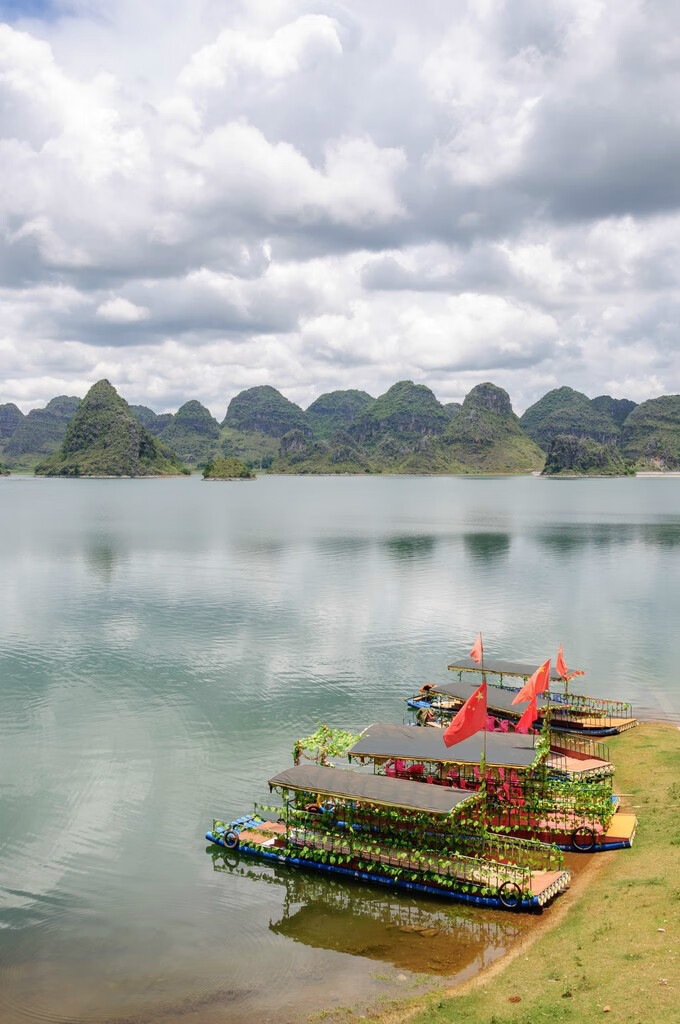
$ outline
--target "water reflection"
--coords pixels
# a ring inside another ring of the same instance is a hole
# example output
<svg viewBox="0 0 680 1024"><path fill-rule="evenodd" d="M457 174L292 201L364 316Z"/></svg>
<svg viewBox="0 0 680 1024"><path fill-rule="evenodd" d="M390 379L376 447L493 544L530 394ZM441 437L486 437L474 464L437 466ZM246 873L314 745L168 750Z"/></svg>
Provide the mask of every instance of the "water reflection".
<svg viewBox="0 0 680 1024"><path fill-rule="evenodd" d="M398 559L411 560L421 559L432 555L436 546L437 540L434 536L426 535L405 535L390 537L383 541L383 546L388 553Z"/></svg>
<svg viewBox="0 0 680 1024"><path fill-rule="evenodd" d="M604 523L576 525L569 524L536 531L534 536L541 545L558 555L570 556L580 548L588 546L596 548L606 548L616 546L626 546L639 542L652 547L673 548L680 545L680 524L673 522L659 523Z"/></svg>
<svg viewBox="0 0 680 1024"><path fill-rule="evenodd" d="M449 906L439 901L412 897L378 886L359 885L280 867L260 864L235 853L210 849L214 870L280 889L282 894L281 914L269 924L270 932L306 946L363 957L416 973L432 973L449 977L466 970L477 969L501 954L526 926L526 922L502 914Z"/></svg>
<svg viewBox="0 0 680 1024"><path fill-rule="evenodd" d="M511 538L509 533L502 532L468 532L463 535L464 545L467 553L472 559L483 562L490 562L507 556L511 546Z"/></svg>

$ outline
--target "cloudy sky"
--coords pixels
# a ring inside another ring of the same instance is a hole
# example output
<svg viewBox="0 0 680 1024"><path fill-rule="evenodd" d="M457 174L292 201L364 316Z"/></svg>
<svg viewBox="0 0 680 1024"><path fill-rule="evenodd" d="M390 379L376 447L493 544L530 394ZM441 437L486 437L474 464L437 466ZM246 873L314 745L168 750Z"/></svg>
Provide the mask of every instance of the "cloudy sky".
<svg viewBox="0 0 680 1024"><path fill-rule="evenodd" d="M428 384L442 400L461 399L474 384L490 379L508 389L518 412L557 384L639 400L680 389L680 5L669 0L455 0L241 0L0 0L0 223L0 402L14 401L26 410L62 393L83 395L93 381L106 375L127 399L164 411L197 397L221 419L230 396L248 386L270 382L303 406L330 388L359 387L377 395L403 377Z"/></svg>

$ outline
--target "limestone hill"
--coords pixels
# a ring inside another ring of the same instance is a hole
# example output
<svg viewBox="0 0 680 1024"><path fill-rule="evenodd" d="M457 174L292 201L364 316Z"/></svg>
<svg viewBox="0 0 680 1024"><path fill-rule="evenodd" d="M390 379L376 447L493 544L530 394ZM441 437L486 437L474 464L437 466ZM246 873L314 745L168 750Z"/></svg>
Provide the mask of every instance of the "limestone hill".
<svg viewBox="0 0 680 1024"><path fill-rule="evenodd" d="M435 435L443 433L451 420L430 389L423 385L418 385L410 381L400 381L392 386L387 392L375 400L372 405L359 415L347 431L358 444L371 448L376 448L386 441L396 443L405 453L425 435Z"/></svg>
<svg viewBox="0 0 680 1024"><path fill-rule="evenodd" d="M175 475L186 471L174 453L166 447L135 419L128 405L107 380L100 380L90 389L67 428L64 438L58 450L35 467L36 475L81 477L90 476L124 476L129 477Z"/></svg>
<svg viewBox="0 0 680 1024"><path fill-rule="evenodd" d="M602 395L591 400L591 404L597 411L606 415L620 428L623 424L627 417L636 407L636 403L628 399L615 399L608 395Z"/></svg>
<svg viewBox="0 0 680 1024"><path fill-rule="evenodd" d="M129 408L134 417L151 433L157 436L164 430L173 419L173 415L169 413L158 414L148 407L141 405L130 405Z"/></svg>
<svg viewBox="0 0 680 1024"><path fill-rule="evenodd" d="M330 439L337 431L347 429L361 413L374 404L375 399L366 392L358 390L339 390L323 394L310 405L306 412L307 418L314 434L317 438Z"/></svg>
<svg viewBox="0 0 680 1024"><path fill-rule="evenodd" d="M208 462L214 454L220 435L219 425L206 407L196 400L192 400L182 405L159 435L160 439L179 455L184 462L194 465Z"/></svg>
<svg viewBox="0 0 680 1024"><path fill-rule="evenodd" d="M639 469L680 470L680 395L669 395L646 401L637 406L627 417L622 428L621 446L624 456L634 462Z"/></svg>
<svg viewBox="0 0 680 1024"><path fill-rule="evenodd" d="M0 445L13 434L20 424L25 418L23 413L14 403L0 404Z"/></svg>
<svg viewBox="0 0 680 1024"><path fill-rule="evenodd" d="M597 408L586 395L569 387L565 386L549 392L525 411L519 422L527 434L542 448L547 451L553 438L561 434L580 437L589 437L601 443L617 442L619 430L611 416Z"/></svg>
<svg viewBox="0 0 680 1024"><path fill-rule="evenodd" d="M60 396L51 400L44 409L31 410L19 423L15 430L4 446L4 455L10 465L28 465L56 450L64 438L67 427L79 407L80 401L77 397Z"/></svg>
<svg viewBox="0 0 680 1024"><path fill-rule="evenodd" d="M256 479L255 475L244 463L237 459L233 458L218 458L209 462L205 467L203 471L203 480L247 480Z"/></svg>
<svg viewBox="0 0 680 1024"><path fill-rule="evenodd" d="M278 473L303 474L327 474L331 475L368 473L372 471L370 461L365 451L359 447L347 433L338 430L329 440L313 440L298 430L288 432L281 440L279 455L274 464L274 470Z"/></svg>
<svg viewBox="0 0 680 1024"><path fill-rule="evenodd" d="M589 438L582 438L566 435L557 435L551 442L543 472L544 476L578 477L583 476L625 476L634 473L630 464L625 462L618 448L612 444L601 444Z"/></svg>
<svg viewBox="0 0 680 1024"><path fill-rule="evenodd" d="M524 473L543 468L544 460L543 451L524 433L517 415L513 412L509 396L505 390L488 382L475 386L466 397L460 410L440 440L439 445L446 454L448 463L461 465L467 472L500 473Z"/></svg>

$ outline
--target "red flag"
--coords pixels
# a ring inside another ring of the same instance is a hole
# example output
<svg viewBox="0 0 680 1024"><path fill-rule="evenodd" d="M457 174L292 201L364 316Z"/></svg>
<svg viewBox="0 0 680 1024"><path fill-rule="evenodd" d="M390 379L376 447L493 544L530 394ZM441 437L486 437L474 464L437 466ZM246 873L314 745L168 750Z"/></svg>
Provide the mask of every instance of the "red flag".
<svg viewBox="0 0 680 1024"><path fill-rule="evenodd" d="M443 734L444 744L449 747L468 738L477 732L484 730L486 726L487 706L487 684L485 679L468 699L454 718Z"/></svg>
<svg viewBox="0 0 680 1024"><path fill-rule="evenodd" d="M562 643L559 646L556 664L556 670L561 677L566 682L577 676L586 674L580 670L568 671L563 655Z"/></svg>
<svg viewBox="0 0 680 1024"><path fill-rule="evenodd" d="M527 701L549 689L551 659L547 659L533 674L527 681L513 700L513 705Z"/></svg>
<svg viewBox="0 0 680 1024"><path fill-rule="evenodd" d="M469 655L476 663L481 664L483 656L483 648L482 635L480 631L478 635Z"/></svg>
<svg viewBox="0 0 680 1024"><path fill-rule="evenodd" d="M538 718L536 698L534 695L515 727L516 733L527 732L533 725L534 721Z"/></svg>

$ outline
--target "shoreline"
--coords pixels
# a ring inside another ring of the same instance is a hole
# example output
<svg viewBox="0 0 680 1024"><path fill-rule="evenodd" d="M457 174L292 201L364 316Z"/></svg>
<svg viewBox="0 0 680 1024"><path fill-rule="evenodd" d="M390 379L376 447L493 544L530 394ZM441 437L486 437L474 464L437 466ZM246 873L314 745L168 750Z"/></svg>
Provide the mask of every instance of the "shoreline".
<svg viewBox="0 0 680 1024"><path fill-rule="evenodd" d="M631 850L595 854L551 911L496 961L461 983L439 989L438 993L368 1008L364 1017L373 1024L400 1024L405 1021L489 1024L523 1023L531 1019L585 1020L591 1015L621 1009L622 1014L612 1014L612 1020L679 1020L669 1012L675 1004L672 983L677 964L654 964L651 994L639 984L632 993L619 984L627 975L626 961L646 960L645 939L657 961L665 932L677 932L670 926L673 918L680 924L680 890L672 888L676 879L656 875L641 878L641 870L660 871L660 848L667 857L680 859L659 836L661 822L657 820L665 809L664 823L675 829L677 809L650 793L649 778L657 768L657 787L666 797L666 787L660 784L660 768L670 780L675 780L680 759L680 727L669 722L650 721L615 738L613 758L616 765L615 790L623 790L633 809L642 811L637 840ZM599 984L580 985L564 977L564 970L576 962L575 976L585 966L582 981L595 963L600 970ZM611 951L614 940L608 933L603 942L592 942L611 931L614 912L620 919L618 939L627 949L617 963ZM641 916L642 896L655 895L654 921L642 933L628 930L646 921L649 915ZM656 746L658 754L646 768L649 775L635 787L642 749ZM555 977L547 977L537 990L537 973L544 973L549 961ZM539 939L545 940L539 957L528 955ZM680 796L680 786L672 781L667 794ZM638 999L642 1016L636 1017L632 1006ZM507 971L524 954L515 974ZM590 916L584 897L587 892L590 898ZM677 954L667 946L670 958ZM567 982L563 992L560 981Z"/></svg>

